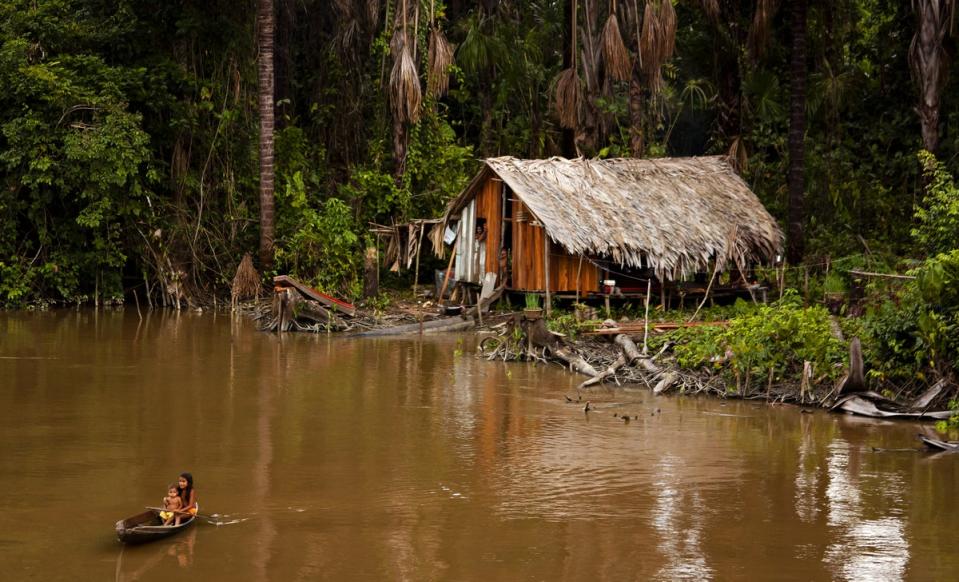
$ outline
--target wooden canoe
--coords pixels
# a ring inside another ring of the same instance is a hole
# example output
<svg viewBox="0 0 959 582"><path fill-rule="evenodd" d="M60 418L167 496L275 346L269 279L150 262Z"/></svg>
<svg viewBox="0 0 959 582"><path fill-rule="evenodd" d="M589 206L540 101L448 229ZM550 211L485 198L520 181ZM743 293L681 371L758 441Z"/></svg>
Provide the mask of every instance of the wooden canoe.
<svg viewBox="0 0 959 582"><path fill-rule="evenodd" d="M196 517L191 515L186 519L181 521L179 526L174 525L164 526L157 510L149 510L117 522L115 527L118 541L129 544L139 544L153 541L174 535L187 529L196 521Z"/></svg>

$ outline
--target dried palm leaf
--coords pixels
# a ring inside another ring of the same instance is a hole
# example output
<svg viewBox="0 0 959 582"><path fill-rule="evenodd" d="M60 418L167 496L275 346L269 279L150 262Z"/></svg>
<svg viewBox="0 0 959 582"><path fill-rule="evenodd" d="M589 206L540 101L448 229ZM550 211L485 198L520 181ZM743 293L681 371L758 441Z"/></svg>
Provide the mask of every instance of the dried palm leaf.
<svg viewBox="0 0 959 582"><path fill-rule="evenodd" d="M631 77L632 64L629 53L624 43L619 27L615 11L613 7L602 33L603 54L607 71L613 79L621 81L627 80Z"/></svg>
<svg viewBox="0 0 959 582"><path fill-rule="evenodd" d="M643 69L648 79L650 90L655 96L662 88L663 82L661 69L663 64L672 57L675 47L675 41L677 22L675 10L670 0L649 0L646 5L640 42L640 49L643 56Z"/></svg>
<svg viewBox="0 0 959 582"><path fill-rule="evenodd" d="M719 0L701 0L701 4L708 19L715 24L719 22L720 18L720 11Z"/></svg>
<svg viewBox="0 0 959 582"><path fill-rule="evenodd" d="M431 30L428 46L428 68L427 93L439 98L447 93L449 85L449 70L453 63L454 49L438 26L434 26Z"/></svg>
<svg viewBox="0 0 959 582"><path fill-rule="evenodd" d="M562 127L570 129L576 129L582 97L582 92L579 75L575 68L569 68L560 72L556 79L555 94L555 109Z"/></svg>
<svg viewBox="0 0 959 582"><path fill-rule="evenodd" d="M758 0L748 35L748 45L753 59L757 59L761 57L769 43L772 26L772 20L778 8L779 0Z"/></svg>
<svg viewBox="0 0 959 582"><path fill-rule="evenodd" d="M419 118L422 95L418 73L407 45L404 31L398 28L391 42L393 48L394 62L391 73L389 91L391 109L395 118L401 122L415 123Z"/></svg>
<svg viewBox="0 0 959 582"><path fill-rule="evenodd" d="M239 264L232 282L231 289L231 295L232 303L236 304L237 300L247 298L254 298L259 295L261 283L259 275L253 265L250 253L246 253Z"/></svg>
<svg viewBox="0 0 959 582"><path fill-rule="evenodd" d="M747 171L748 167L748 153L744 144L741 136L736 136L732 141L727 154L729 162L737 172L742 173Z"/></svg>

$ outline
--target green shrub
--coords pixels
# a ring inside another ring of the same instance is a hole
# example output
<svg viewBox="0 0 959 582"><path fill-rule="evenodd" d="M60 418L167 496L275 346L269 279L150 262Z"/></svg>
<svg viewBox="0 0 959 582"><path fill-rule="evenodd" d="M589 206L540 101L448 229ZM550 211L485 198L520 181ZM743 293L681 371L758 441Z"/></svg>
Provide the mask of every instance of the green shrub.
<svg viewBox="0 0 959 582"><path fill-rule="evenodd" d="M915 208L915 215L918 225L912 229L912 236L924 249L930 255L948 252L956 248L959 243L959 191L952 176L931 152L923 150L918 155L923 168L923 173L927 183L926 193L921 204Z"/></svg>
<svg viewBox="0 0 959 582"><path fill-rule="evenodd" d="M828 312L822 307L804 308L796 292L791 290L786 292L782 300L770 305L764 305L730 319L728 327L702 327L679 330L670 335L678 341L675 352L679 365L689 368L711 366L717 369L726 369L741 375L764 376L772 368L777 376L800 375L804 361L813 362L817 376L836 378L842 369L835 365L841 363L845 356L844 346L831 332Z"/></svg>
<svg viewBox="0 0 959 582"><path fill-rule="evenodd" d="M301 174L296 172L282 194L278 196L278 235L276 249L277 269L308 281L321 290L341 294L351 298L358 296L360 291L359 239L351 208L339 198L328 198L318 208L309 203Z"/></svg>

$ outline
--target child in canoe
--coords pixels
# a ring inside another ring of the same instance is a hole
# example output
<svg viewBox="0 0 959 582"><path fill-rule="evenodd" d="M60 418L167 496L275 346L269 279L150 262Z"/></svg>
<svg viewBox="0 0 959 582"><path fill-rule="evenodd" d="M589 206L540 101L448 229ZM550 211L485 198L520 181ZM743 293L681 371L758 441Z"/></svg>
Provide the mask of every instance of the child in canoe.
<svg viewBox="0 0 959 582"><path fill-rule="evenodd" d="M164 526L169 525L175 520L176 525L179 525L181 515L177 512L182 508L182 502L180 497L178 488L173 484L168 485L168 492L167 496L163 498L163 506L165 511L161 511L159 514Z"/></svg>
<svg viewBox="0 0 959 582"><path fill-rule="evenodd" d="M196 515L198 510L197 503L197 495L193 485L193 479L192 474L188 472L179 474L177 491L181 501L181 506L180 510L177 514L178 516L177 525L179 525L179 515Z"/></svg>

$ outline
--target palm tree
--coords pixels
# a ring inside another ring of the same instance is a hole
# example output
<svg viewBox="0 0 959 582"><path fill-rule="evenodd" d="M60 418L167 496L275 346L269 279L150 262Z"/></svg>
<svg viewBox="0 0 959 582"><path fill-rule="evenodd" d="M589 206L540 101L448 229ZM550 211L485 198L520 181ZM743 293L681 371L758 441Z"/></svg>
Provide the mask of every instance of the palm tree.
<svg viewBox="0 0 959 582"><path fill-rule="evenodd" d="M259 146L260 172L260 239L259 252L261 267L264 271L272 270L274 255L274 143L273 139L274 127L274 65L273 61L274 37L274 9L273 0L259 0L257 21L258 25L259 54L258 65L258 96L260 123Z"/></svg>
<svg viewBox="0 0 959 582"><path fill-rule="evenodd" d="M407 26L408 9L406 0L403 0L399 11L395 18L393 35L391 41L391 50L394 60L390 78L389 95L393 124L394 178L398 185L402 183L406 168L406 162L408 151L409 127L419 119L422 96L419 75L414 57L416 38L408 33Z"/></svg>
<svg viewBox="0 0 959 582"><path fill-rule="evenodd" d="M944 46L944 40L951 31L956 4L956 0L913 0L913 6L916 12L917 28L910 47L908 61L919 90L919 100L917 108L920 118L923 147L934 154L939 146L939 115L941 96L947 80L950 57Z"/></svg>
<svg viewBox="0 0 959 582"><path fill-rule="evenodd" d="M805 151L806 79L807 75L806 60L806 22L808 6L807 0L793 0L792 5L791 23L792 43L791 49L790 100L790 125L788 135L789 167L788 172L788 196L787 261L794 264L801 263L804 253L805 177Z"/></svg>

